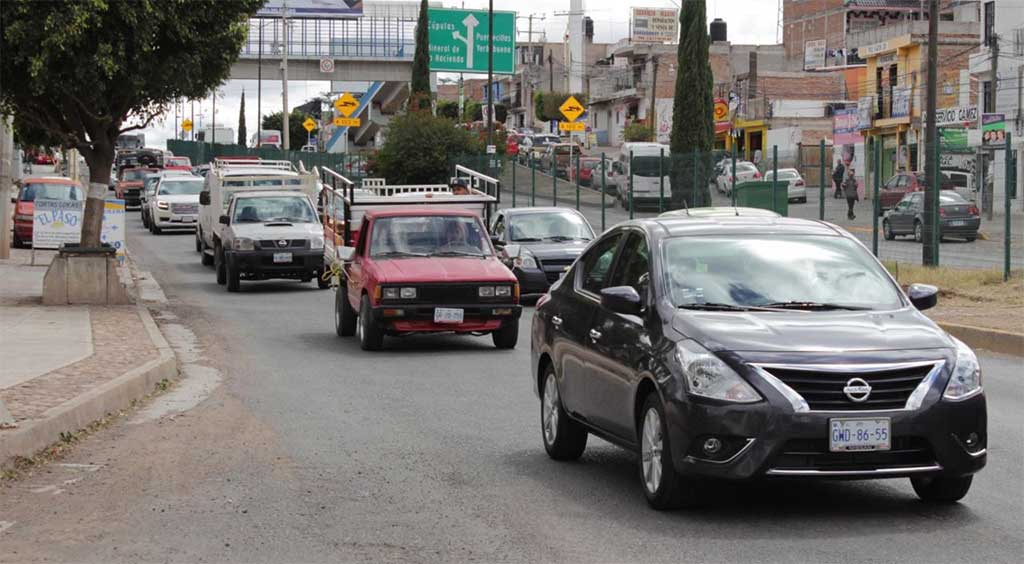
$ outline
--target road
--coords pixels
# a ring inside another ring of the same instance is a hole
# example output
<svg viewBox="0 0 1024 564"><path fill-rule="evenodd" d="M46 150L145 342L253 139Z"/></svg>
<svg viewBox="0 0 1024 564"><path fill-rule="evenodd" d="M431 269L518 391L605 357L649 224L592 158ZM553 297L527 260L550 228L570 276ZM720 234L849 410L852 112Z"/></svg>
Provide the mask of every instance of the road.
<svg viewBox="0 0 1024 564"><path fill-rule="evenodd" d="M389 340L386 352L366 353L351 339L338 339L332 330L332 293L294 282L243 283L243 292L229 295L192 251L192 235L151 236L131 213L128 244L141 269L153 273L170 301L156 318L186 325L199 336L199 347L191 352L223 373L223 384L198 406L174 417L120 420L77 446L67 458L0 488L0 562L298 561L729 562L1012 562L1024 551L1022 484L1024 480L1024 407L1019 358L981 354L990 406L990 462L963 503L943 508L917 501L907 480L868 482L777 482L712 485L710 507L662 514L648 508L638 483L634 456L593 438L580 463L556 463L545 455L539 431L539 406L529 379L527 334L531 312L526 313L517 350L496 351L486 336Z"/></svg>

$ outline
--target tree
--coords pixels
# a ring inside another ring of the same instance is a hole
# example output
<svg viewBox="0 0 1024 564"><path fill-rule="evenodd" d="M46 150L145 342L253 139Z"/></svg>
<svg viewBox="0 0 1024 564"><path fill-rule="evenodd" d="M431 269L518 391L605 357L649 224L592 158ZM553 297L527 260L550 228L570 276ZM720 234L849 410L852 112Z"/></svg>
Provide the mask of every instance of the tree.
<svg viewBox="0 0 1024 564"><path fill-rule="evenodd" d="M410 101L409 108L414 111L422 109L429 109L431 93L430 87L429 52L429 36L428 5L427 0L421 0L420 9L416 28L415 43L415 51L412 68Z"/></svg>
<svg viewBox="0 0 1024 564"><path fill-rule="evenodd" d="M453 120L459 120L459 107L458 102L449 100L439 100L437 106L437 116L447 118Z"/></svg>
<svg viewBox="0 0 1024 564"><path fill-rule="evenodd" d="M31 0L3 0L0 4L0 78L0 114L16 116L18 120L59 139L63 147L78 149L88 164L90 176L82 230L82 245L99 247L103 209L118 135L145 127L168 110L175 99L203 99L227 77L246 36L248 19L263 4L263 0L191 0L185 3L162 0L81 0L74 2L39 2Z"/></svg>
<svg viewBox="0 0 1024 564"><path fill-rule="evenodd" d="M239 121L237 130L238 134L237 143L244 148L247 144L246 140L247 136L245 117L245 95L244 90L242 92L240 106Z"/></svg>
<svg viewBox="0 0 1024 564"><path fill-rule="evenodd" d="M642 123L632 123L623 128L623 140L627 142L649 142L653 140L653 131L649 126Z"/></svg>
<svg viewBox="0 0 1024 564"><path fill-rule="evenodd" d="M446 183L450 174L448 158L463 154L481 152L483 147L479 140L470 132L457 126L452 120L434 116L429 112L410 112L405 115L395 117L388 126L386 141L379 151L375 165L376 174L386 178L388 184Z"/></svg>
<svg viewBox="0 0 1024 564"><path fill-rule="evenodd" d="M306 139L310 135L303 126L304 121L311 116L298 108L294 108L289 115L289 135L291 139ZM283 126L282 112L278 111L264 116L262 120L262 130L274 130L281 131ZM312 133L316 133L319 129L314 129Z"/></svg>
<svg viewBox="0 0 1024 564"><path fill-rule="evenodd" d="M706 6L704 0L690 0L683 2L680 11L680 34L671 137L672 162L670 176L673 207L708 205L711 201L708 179L711 168L711 153L714 142L713 109L713 77L709 62L709 39L706 21Z"/></svg>

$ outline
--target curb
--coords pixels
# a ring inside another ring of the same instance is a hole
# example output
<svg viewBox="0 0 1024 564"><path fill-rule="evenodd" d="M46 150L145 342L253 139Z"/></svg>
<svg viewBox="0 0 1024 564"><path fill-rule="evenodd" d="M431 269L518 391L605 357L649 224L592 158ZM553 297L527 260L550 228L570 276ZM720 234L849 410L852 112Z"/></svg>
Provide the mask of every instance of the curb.
<svg viewBox="0 0 1024 564"><path fill-rule="evenodd" d="M1015 333L960 324L941 322L937 322L940 327L973 348L978 348L993 352L1019 356L1024 356L1024 335Z"/></svg>
<svg viewBox="0 0 1024 564"><path fill-rule="evenodd" d="M13 430L0 433L0 466L5 465L15 456L31 456L59 439L62 432L79 430L110 413L129 407L132 402L151 393L158 382L164 379L175 379L179 375L175 354L145 307L138 305L138 312L153 344L157 349L159 357L130 370L112 380L44 413L42 419L33 421Z"/></svg>

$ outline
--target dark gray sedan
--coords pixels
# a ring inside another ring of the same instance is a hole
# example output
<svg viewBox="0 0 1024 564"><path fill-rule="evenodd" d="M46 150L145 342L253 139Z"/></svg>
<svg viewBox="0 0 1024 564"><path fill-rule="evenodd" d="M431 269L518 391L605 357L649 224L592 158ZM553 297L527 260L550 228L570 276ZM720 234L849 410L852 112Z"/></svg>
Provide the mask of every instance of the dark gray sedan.
<svg viewBox="0 0 1024 564"><path fill-rule="evenodd" d="M963 198L958 192L943 189L940 193L940 235L944 238L948 236L961 237L971 242L976 239L980 225L980 213L977 206ZM923 238L924 210L924 192L913 192L906 195L893 209L886 212L882 225L885 239L892 240L901 235L912 235L917 242L921 242Z"/></svg>
<svg viewBox="0 0 1024 564"><path fill-rule="evenodd" d="M492 241L499 250L499 254L518 279L522 294L534 294L546 292L551 284L559 279L594 237L593 229L585 217L576 210L553 207L527 207L500 210L494 218L491 231Z"/></svg>

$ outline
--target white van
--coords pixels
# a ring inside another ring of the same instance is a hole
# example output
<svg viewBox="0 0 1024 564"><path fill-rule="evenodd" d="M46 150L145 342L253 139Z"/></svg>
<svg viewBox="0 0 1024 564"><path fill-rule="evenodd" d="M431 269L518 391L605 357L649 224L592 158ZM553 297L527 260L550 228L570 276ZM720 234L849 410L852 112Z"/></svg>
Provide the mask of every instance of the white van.
<svg viewBox="0 0 1024 564"><path fill-rule="evenodd" d="M664 189L664 198L666 203L671 199L670 176L670 150L669 145L649 142L630 142L624 144L617 160L623 174L618 183L618 198L623 207L628 209L630 199L635 207L660 205L663 185ZM629 192L629 182L632 171L632 199ZM658 163L663 155L665 162ZM659 165L661 174L659 179Z"/></svg>
<svg viewBox="0 0 1024 564"><path fill-rule="evenodd" d="M235 193L265 190L299 190L316 202L319 191L319 184L316 171L297 171L289 161L227 158L215 160L212 167L205 176L204 188L200 195L199 218L195 241L196 251L201 253L201 259L204 266L213 264L216 248L220 241L220 217L227 208L231 198Z"/></svg>

